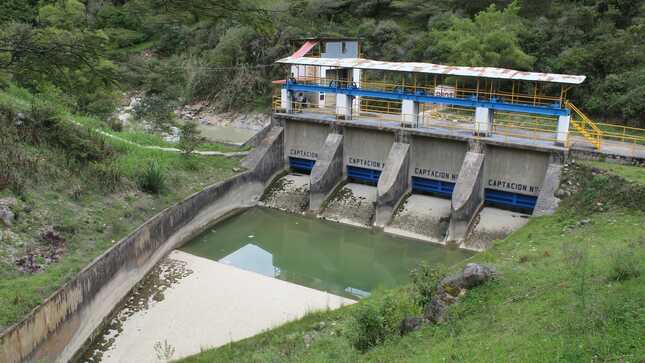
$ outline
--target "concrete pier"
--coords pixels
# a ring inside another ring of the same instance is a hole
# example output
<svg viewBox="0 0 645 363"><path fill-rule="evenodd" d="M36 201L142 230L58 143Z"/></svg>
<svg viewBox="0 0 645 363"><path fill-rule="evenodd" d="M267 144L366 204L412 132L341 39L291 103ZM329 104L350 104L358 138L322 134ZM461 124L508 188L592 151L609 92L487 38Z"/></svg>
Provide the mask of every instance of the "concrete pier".
<svg viewBox="0 0 645 363"><path fill-rule="evenodd" d="M409 175L408 177L410 154L409 156L410 145L406 143L401 143L397 142L392 145L382 173L378 182L377 189L376 210L374 226L382 228L391 221L394 210L405 193L409 188Z"/></svg>
<svg viewBox="0 0 645 363"><path fill-rule="evenodd" d="M485 150L482 144L473 143L470 151L467 152L463 163L452 195L451 216L448 232L447 241L453 241L460 242L465 239L475 217L483 204L483 189L482 191Z"/></svg>
<svg viewBox="0 0 645 363"><path fill-rule="evenodd" d="M310 176L310 198L309 209L314 212L319 212L324 202L343 180L343 135L334 133L328 135L313 169Z"/></svg>
<svg viewBox="0 0 645 363"><path fill-rule="evenodd" d="M538 197L533 215L537 216L553 214L559 205L560 199L555 196L555 193L559 186L562 169L562 165L560 161L554 161L548 165L540 193Z"/></svg>

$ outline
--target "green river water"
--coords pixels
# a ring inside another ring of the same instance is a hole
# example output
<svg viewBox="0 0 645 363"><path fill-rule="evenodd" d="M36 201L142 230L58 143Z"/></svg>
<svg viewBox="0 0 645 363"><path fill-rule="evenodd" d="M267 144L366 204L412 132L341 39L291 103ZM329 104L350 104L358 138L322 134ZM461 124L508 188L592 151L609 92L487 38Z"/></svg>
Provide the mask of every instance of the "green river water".
<svg viewBox="0 0 645 363"><path fill-rule="evenodd" d="M408 281L409 271L424 260L431 265L451 265L470 256L469 252L411 240L396 238L383 233L365 230L312 218L290 214L263 208L253 208L220 223L180 249L186 252L255 272L309 287L352 298L364 297L377 288L389 288L398 286Z"/></svg>

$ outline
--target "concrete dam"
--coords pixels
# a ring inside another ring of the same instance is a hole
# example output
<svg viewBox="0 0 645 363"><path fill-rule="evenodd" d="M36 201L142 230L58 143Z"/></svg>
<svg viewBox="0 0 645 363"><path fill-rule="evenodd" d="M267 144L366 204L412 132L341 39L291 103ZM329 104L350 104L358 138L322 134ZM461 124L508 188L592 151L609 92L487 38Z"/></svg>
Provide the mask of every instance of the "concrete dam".
<svg viewBox="0 0 645 363"><path fill-rule="evenodd" d="M325 219L360 227L382 229L387 233L442 244L457 244L461 249L484 250L493 240L501 238L525 224L529 215L552 212L557 205L553 194L558 181L565 149L554 145L503 142L466 133L444 133L391 125L333 119L305 114L274 113L274 123L283 128L285 173L278 177L266 191L260 203L265 206L293 213L310 214Z"/></svg>

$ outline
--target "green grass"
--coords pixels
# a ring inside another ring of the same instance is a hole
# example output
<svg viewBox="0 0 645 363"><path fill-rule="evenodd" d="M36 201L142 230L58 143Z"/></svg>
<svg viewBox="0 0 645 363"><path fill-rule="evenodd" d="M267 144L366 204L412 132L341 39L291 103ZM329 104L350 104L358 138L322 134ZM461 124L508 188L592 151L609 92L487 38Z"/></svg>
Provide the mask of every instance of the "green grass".
<svg viewBox="0 0 645 363"><path fill-rule="evenodd" d="M110 129L106 123L94 117L70 115L70 118L81 125L95 129L98 129L109 134L117 136L125 140L144 146L156 146L172 148L178 148L178 144L166 141L159 135L141 131L114 131ZM198 144L196 150L203 151L210 151L231 152L244 150L248 150L248 148L245 149L233 146L209 142L205 142Z"/></svg>
<svg viewBox="0 0 645 363"><path fill-rule="evenodd" d="M583 167L575 167L575 174L567 179L581 183L581 190L564 203L555 215L533 218L527 225L487 251L474 256L471 261L494 265L499 272L496 280L481 287L469 291L460 303L451 307L448 322L425 328L404 337L396 337L364 354L353 348L347 337L355 305L334 311L310 314L304 318L250 338L180 360L185 362L444 362L639 362L645 358L645 195L642 187L604 176L591 176L591 171ZM641 274L621 281L616 280L616 270L632 269L635 263ZM403 296L410 292L404 287L395 292ZM368 299L382 299L382 292L374 295ZM631 256L629 265L625 263L625 256ZM612 168L608 163L600 166ZM614 195L606 196L612 189ZM320 322L326 322L321 330Z"/></svg>
<svg viewBox="0 0 645 363"><path fill-rule="evenodd" d="M0 188L0 197L16 197L18 201L14 208L16 219L11 229L0 223L0 330L18 321L76 273L111 246L161 210L202 189L206 186L233 175L233 169L239 167L239 158L204 156L187 157L178 153L143 148L121 141L103 137L116 153L112 158L94 163L77 164L65 157L65 151L45 144L32 145L27 143L11 144L12 148L20 150L23 156L39 163L33 174L25 173L22 193ZM30 251L42 251L49 248L40 236L42 229L52 225L66 240L65 252L59 261L47 265L43 271L35 273L22 273L16 267L14 261ZM157 162L165 177L165 187L162 193L153 195L139 191L136 181L151 161ZM31 94L16 88L5 92L0 92L0 102L11 104L19 110L29 110ZM89 126L97 119L72 115L76 121L81 119ZM115 178L106 190L106 175ZM62 108L63 115L68 111Z"/></svg>
<svg viewBox="0 0 645 363"><path fill-rule="evenodd" d="M596 161L585 161L584 163L597 168L603 169L611 173L619 176L629 181L643 185L645 185L645 168L641 167Z"/></svg>
<svg viewBox="0 0 645 363"><path fill-rule="evenodd" d="M123 131L117 132L112 130L107 123L97 117L73 114L56 100L45 97L35 97L25 89L18 87L10 83L6 90L0 90L0 103L11 104L19 110L23 112L27 112L31 109L33 101L44 101L53 104L58 112L66 118L76 123L92 129L97 129L143 146L156 146L174 148L178 147L177 143L165 141L160 135L139 131ZM196 150L203 151L210 151L231 152L245 150L250 148L241 148L233 146L210 142L204 142L197 145Z"/></svg>
<svg viewBox="0 0 645 363"><path fill-rule="evenodd" d="M159 211L211 184L234 174L232 169L238 166L239 160L235 158L207 157L194 157L187 159L180 154L134 148L122 154L115 161L125 176L133 181L149 160L157 160L167 177L165 192L158 195L152 195L141 192L131 182L110 193L103 191L91 177L76 174L72 172L61 171L56 179L28 186L16 209L18 220L11 229L11 237L0 227L5 237L0 243L0 328L16 322L93 259ZM14 268L11 255L21 256L30 248L40 247L39 231L49 224L64 231L62 235L67 239L68 244L66 253L60 262L49 265L44 272L33 274L21 273ZM80 190L80 199L76 200L71 192L76 189Z"/></svg>

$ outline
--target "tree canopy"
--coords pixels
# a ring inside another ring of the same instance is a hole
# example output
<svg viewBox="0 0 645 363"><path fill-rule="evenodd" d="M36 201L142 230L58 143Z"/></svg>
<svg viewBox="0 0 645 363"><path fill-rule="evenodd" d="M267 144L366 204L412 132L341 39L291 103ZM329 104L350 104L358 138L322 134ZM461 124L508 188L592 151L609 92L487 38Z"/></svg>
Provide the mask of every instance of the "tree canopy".
<svg viewBox="0 0 645 363"><path fill-rule="evenodd" d="M587 81L570 94L574 101L598 118L644 126L645 105L642 101L645 91L645 0L367 0L120 0L83 2L79 0L7 0L0 4L0 79L10 80L38 92L55 92L83 112L106 114L112 110L121 91L135 89L155 98L150 104L179 104L196 100L209 100L224 109L257 103L258 99L269 100L270 79L282 76L273 62L291 51L288 40L310 36L355 36L363 38L363 55L373 59L419 61L458 65L507 67L525 70L587 75Z"/></svg>

